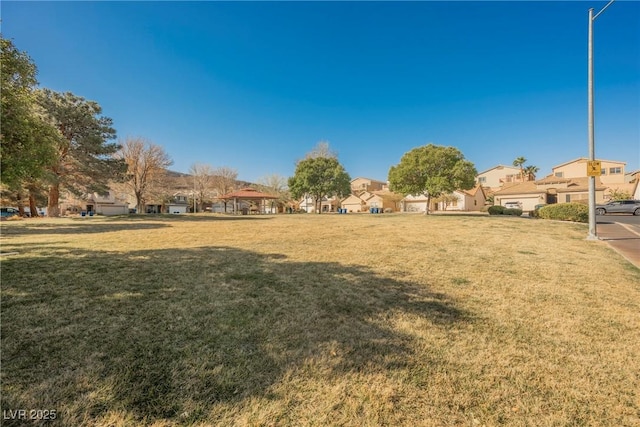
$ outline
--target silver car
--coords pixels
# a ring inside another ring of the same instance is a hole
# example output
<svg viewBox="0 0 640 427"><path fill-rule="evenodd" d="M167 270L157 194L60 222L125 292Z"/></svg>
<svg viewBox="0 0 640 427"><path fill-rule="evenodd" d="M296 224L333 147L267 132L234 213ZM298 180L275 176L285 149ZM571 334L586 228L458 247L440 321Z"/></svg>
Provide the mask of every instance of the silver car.
<svg viewBox="0 0 640 427"><path fill-rule="evenodd" d="M617 213L626 213L636 215L640 215L640 200L617 200L615 201L611 201L605 204L600 205L596 205L596 215L603 215Z"/></svg>

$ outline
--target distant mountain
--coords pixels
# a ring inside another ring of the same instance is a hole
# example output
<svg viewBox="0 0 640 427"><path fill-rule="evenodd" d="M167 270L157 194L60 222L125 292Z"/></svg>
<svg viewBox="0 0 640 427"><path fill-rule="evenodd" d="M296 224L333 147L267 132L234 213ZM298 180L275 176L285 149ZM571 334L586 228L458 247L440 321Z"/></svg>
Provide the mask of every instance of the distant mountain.
<svg viewBox="0 0 640 427"><path fill-rule="evenodd" d="M176 178L185 177L191 176L189 174L168 170L166 170L167 175L172 178Z"/></svg>
<svg viewBox="0 0 640 427"><path fill-rule="evenodd" d="M193 181L193 175L169 170L166 170L167 176L172 185L177 189L181 190L185 190L190 188ZM241 188L253 186L257 185L257 184L241 180L236 180L236 188Z"/></svg>

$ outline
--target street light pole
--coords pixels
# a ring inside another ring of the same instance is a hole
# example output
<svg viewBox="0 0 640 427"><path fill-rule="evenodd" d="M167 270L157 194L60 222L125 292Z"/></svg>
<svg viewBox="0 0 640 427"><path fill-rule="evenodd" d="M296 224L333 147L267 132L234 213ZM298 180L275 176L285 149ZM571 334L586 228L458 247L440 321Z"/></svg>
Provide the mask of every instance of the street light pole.
<svg viewBox="0 0 640 427"><path fill-rule="evenodd" d="M594 9L590 8L588 12L589 25L588 26L588 128L589 160L595 162L594 109L594 85L593 78L594 74L593 53L593 24L596 18L616 0L610 0L609 3L594 16ZM589 228L587 240L597 240L595 201L595 176L589 176L589 192L588 196L589 208Z"/></svg>

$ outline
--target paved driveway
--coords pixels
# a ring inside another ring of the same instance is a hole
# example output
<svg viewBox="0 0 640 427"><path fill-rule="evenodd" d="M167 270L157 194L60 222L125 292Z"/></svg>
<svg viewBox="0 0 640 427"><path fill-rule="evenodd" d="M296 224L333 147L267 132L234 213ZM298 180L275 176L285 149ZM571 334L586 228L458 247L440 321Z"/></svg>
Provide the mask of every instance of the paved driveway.
<svg viewBox="0 0 640 427"><path fill-rule="evenodd" d="M621 215L596 216L596 230L599 238L608 243L611 247L636 266L640 268L640 216Z"/></svg>

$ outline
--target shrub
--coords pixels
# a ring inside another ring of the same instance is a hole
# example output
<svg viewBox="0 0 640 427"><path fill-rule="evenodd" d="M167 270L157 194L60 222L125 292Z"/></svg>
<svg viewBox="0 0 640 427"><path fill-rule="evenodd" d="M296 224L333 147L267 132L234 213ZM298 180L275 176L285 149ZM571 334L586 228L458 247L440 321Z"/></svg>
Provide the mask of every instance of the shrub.
<svg viewBox="0 0 640 427"><path fill-rule="evenodd" d="M578 222L588 222L588 215L589 209L587 205L576 203L564 203L560 204L557 204L545 206L540 209L538 213L540 218L547 219L551 219Z"/></svg>
<svg viewBox="0 0 640 427"><path fill-rule="evenodd" d="M523 212L521 209L504 209L502 213L504 215L510 215L517 216L521 216Z"/></svg>
<svg viewBox="0 0 640 427"><path fill-rule="evenodd" d="M505 209L504 207L499 205L495 205L488 208L488 211L489 215L502 215Z"/></svg>

